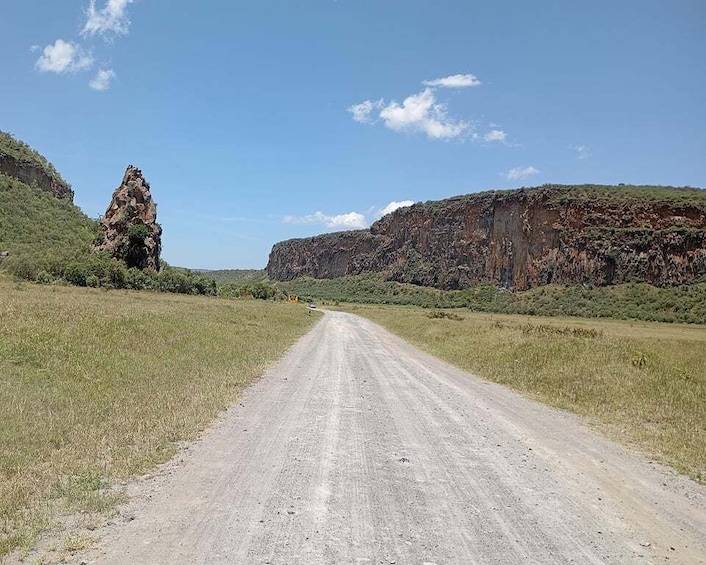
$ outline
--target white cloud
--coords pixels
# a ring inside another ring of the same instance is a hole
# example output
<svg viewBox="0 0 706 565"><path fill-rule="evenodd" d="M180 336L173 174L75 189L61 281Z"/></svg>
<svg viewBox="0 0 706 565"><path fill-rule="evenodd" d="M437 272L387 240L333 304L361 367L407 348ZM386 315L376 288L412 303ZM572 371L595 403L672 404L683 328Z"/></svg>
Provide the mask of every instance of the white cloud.
<svg viewBox="0 0 706 565"><path fill-rule="evenodd" d="M381 217L401 208L406 207L413 205L416 201L408 200L402 201L391 201L388 205L381 209L376 212L376 216Z"/></svg>
<svg viewBox="0 0 706 565"><path fill-rule="evenodd" d="M284 216L283 222L289 224L302 224L319 223L329 228L346 229L362 229L367 227L367 222L364 215L356 212L352 212L330 216L320 212L304 216Z"/></svg>
<svg viewBox="0 0 706 565"><path fill-rule="evenodd" d="M385 126L394 131L414 133L418 132L425 133L430 139L442 139L460 137L471 125L462 121L454 121L448 117L445 104L437 103L433 91L429 87L422 92L407 97L401 105L394 100L380 111L380 117L384 120Z"/></svg>
<svg viewBox="0 0 706 565"><path fill-rule="evenodd" d="M92 57L84 52L79 45L65 41L61 39L57 39L53 45L47 45L43 50L42 54L34 65L41 71L46 72L62 73L82 70L86 70L92 66L94 61Z"/></svg>
<svg viewBox="0 0 706 565"><path fill-rule="evenodd" d="M457 75L452 75L442 78L422 81L424 85L431 87L458 88L462 88L479 86L482 84L475 75L469 74L455 74Z"/></svg>
<svg viewBox="0 0 706 565"><path fill-rule="evenodd" d="M130 22L126 12L128 5L134 2L134 0L108 0L102 9L96 9L96 0L91 0L86 11L87 20L81 34L88 35L101 35L108 38L110 34L123 35L127 34L129 30Z"/></svg>
<svg viewBox="0 0 706 565"><path fill-rule="evenodd" d="M517 180L526 178L540 173L541 171L532 166L526 167L519 167L513 168L508 172L506 176L508 180Z"/></svg>
<svg viewBox="0 0 706 565"><path fill-rule="evenodd" d="M96 75L89 83L90 88L97 91L105 91L109 89L111 85L111 82L116 76L115 72L111 69L106 69L104 70L100 70Z"/></svg>
<svg viewBox="0 0 706 565"><path fill-rule="evenodd" d="M344 214L334 215L328 215L318 211L316 213L303 216L286 215L282 219L283 223L288 224L320 224L328 228L347 230L368 228L369 223L364 214L356 212L349 212ZM391 201L385 207L380 209L373 207L367 210L368 216L375 220L396 210L405 207L415 204L414 200L405 200L401 201Z"/></svg>
<svg viewBox="0 0 706 565"><path fill-rule="evenodd" d="M376 101L369 100L349 106L347 110L356 122L370 124L382 121L387 128L399 132L426 134L430 139L448 139L466 137L476 141L505 141L507 136L505 132L494 124L490 125L491 130L484 134L477 133L477 125L469 121L460 120L450 117L446 103L437 99L441 88L462 88L479 86L482 82L473 74L457 74L422 82L427 88L419 92L409 95L400 103L394 100L388 103L382 98Z"/></svg>
<svg viewBox="0 0 706 565"><path fill-rule="evenodd" d="M582 145L575 146L570 146L569 148L577 152L577 158L581 160L590 158L592 155L588 146Z"/></svg>
<svg viewBox="0 0 706 565"><path fill-rule="evenodd" d="M505 132L497 129L493 129L484 135L484 140L488 142L501 141L499 142L505 141L507 136Z"/></svg>
<svg viewBox="0 0 706 565"><path fill-rule="evenodd" d="M81 33L84 37L99 35L109 42L116 35L125 35L129 32L130 22L127 12L128 6L137 0L89 0L89 4L85 11L86 21ZM64 73L89 69L94 65L94 59L91 53L86 53L79 44L58 39L53 45L47 45L34 66L39 70L45 72ZM111 82L115 79L116 75L112 68L99 71L89 83L90 88L99 91L104 91L110 88ZM39 51L39 47L35 45L30 48L32 52ZM101 6L97 7L97 1Z"/></svg>
<svg viewBox="0 0 706 565"><path fill-rule="evenodd" d="M353 119L360 123L371 123L370 115L374 110L379 109L384 105L382 98L381 100L375 102L367 100L359 104L353 105L347 108L347 111L353 114Z"/></svg>

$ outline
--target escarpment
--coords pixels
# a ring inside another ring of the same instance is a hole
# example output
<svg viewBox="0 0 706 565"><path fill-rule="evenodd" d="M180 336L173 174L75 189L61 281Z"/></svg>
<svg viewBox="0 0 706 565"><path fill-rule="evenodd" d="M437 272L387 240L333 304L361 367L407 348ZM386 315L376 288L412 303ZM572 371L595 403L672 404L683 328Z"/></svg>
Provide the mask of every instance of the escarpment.
<svg viewBox="0 0 706 565"><path fill-rule="evenodd" d="M58 174L53 174L47 170L48 165L44 165L36 160L28 158L26 159L13 155L6 151L0 146L0 173L17 180L29 186L35 186L45 192L47 192L58 198L73 201L74 192L69 185L58 176Z"/></svg>
<svg viewBox="0 0 706 565"><path fill-rule="evenodd" d="M687 284L706 274L706 190L686 188L582 185L569 186L546 185L538 188L487 192L418 204L395 211L374 223L369 230L328 234L278 243L273 247L267 267L268 276L276 280L288 280L300 276L327 278L384 271L389 279L445 289L459 289L483 283L520 290L551 283L571 285L589 283L604 285L628 282L647 282L657 286Z"/></svg>

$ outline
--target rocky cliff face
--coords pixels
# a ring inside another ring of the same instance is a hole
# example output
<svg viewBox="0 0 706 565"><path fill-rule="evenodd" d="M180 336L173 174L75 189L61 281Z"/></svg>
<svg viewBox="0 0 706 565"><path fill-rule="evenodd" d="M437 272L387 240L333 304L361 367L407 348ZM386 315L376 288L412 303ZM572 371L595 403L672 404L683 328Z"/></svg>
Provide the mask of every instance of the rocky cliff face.
<svg viewBox="0 0 706 565"><path fill-rule="evenodd" d="M30 186L36 186L42 190L51 194L56 197L73 201L74 192L68 184L62 181L55 176L48 173L38 162L20 159L1 150L0 151L0 173L18 180Z"/></svg>
<svg viewBox="0 0 706 565"><path fill-rule="evenodd" d="M659 286L689 283L706 273L706 190L655 187L548 186L538 188L489 192L414 205L383 217L368 230L324 235L306 239L291 240L276 244L271 252L267 268L268 275L275 280L286 280L305 275L317 278L331 278L369 272L386 272L389 279L445 289L457 289L484 283L521 290L549 283L566 284L592 283L602 285L633 281L644 281Z"/></svg>
<svg viewBox="0 0 706 565"><path fill-rule="evenodd" d="M109 252L115 257L124 261L128 267L160 269L161 238L162 230L157 221L156 205L152 198L149 185L138 168L130 165L127 169L122 182L113 194L111 202L100 222L104 235L104 241L95 249Z"/></svg>

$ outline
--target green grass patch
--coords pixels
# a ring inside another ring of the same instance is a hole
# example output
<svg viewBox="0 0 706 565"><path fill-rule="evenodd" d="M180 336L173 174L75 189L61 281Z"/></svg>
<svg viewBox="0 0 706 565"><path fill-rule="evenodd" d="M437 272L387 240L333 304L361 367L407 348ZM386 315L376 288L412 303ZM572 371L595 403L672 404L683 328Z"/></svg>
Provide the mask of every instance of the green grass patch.
<svg viewBox="0 0 706 565"><path fill-rule="evenodd" d="M0 277L0 556L29 543L57 512L104 512L121 500L121 493L112 488L116 480L140 474L173 455L178 441L193 439L257 377L317 320L302 307L264 300L231 300L193 296L14 283Z"/></svg>
<svg viewBox="0 0 706 565"><path fill-rule="evenodd" d="M457 366L489 380L504 384L536 400L589 417L606 433L617 440L638 446L642 450L702 483L706 483L706 327L695 326L500 315L459 312L457 318L429 317L428 312L419 308L368 306L346 306L346 308L377 322L416 346Z"/></svg>

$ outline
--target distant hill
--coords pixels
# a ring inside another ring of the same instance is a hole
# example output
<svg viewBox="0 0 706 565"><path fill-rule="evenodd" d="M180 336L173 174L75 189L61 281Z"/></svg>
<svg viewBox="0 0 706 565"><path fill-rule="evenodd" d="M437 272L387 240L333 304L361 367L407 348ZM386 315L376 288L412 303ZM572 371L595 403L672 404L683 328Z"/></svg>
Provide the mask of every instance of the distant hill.
<svg viewBox="0 0 706 565"><path fill-rule="evenodd" d="M230 269L228 270L200 270L200 272L222 284L249 285L267 281L268 279L265 269Z"/></svg>
<svg viewBox="0 0 706 565"><path fill-rule="evenodd" d="M305 276L321 279L363 274L384 273L387 280L449 290L467 288L486 283L507 289L522 290L550 284L573 285L585 284L608 285L633 282L645 282L657 286L691 284L706 273L706 190L655 186L545 185L506 191L491 191L417 204L397 210L374 223L369 230L342 232L280 242L273 247L267 267L269 278L283 281Z"/></svg>

